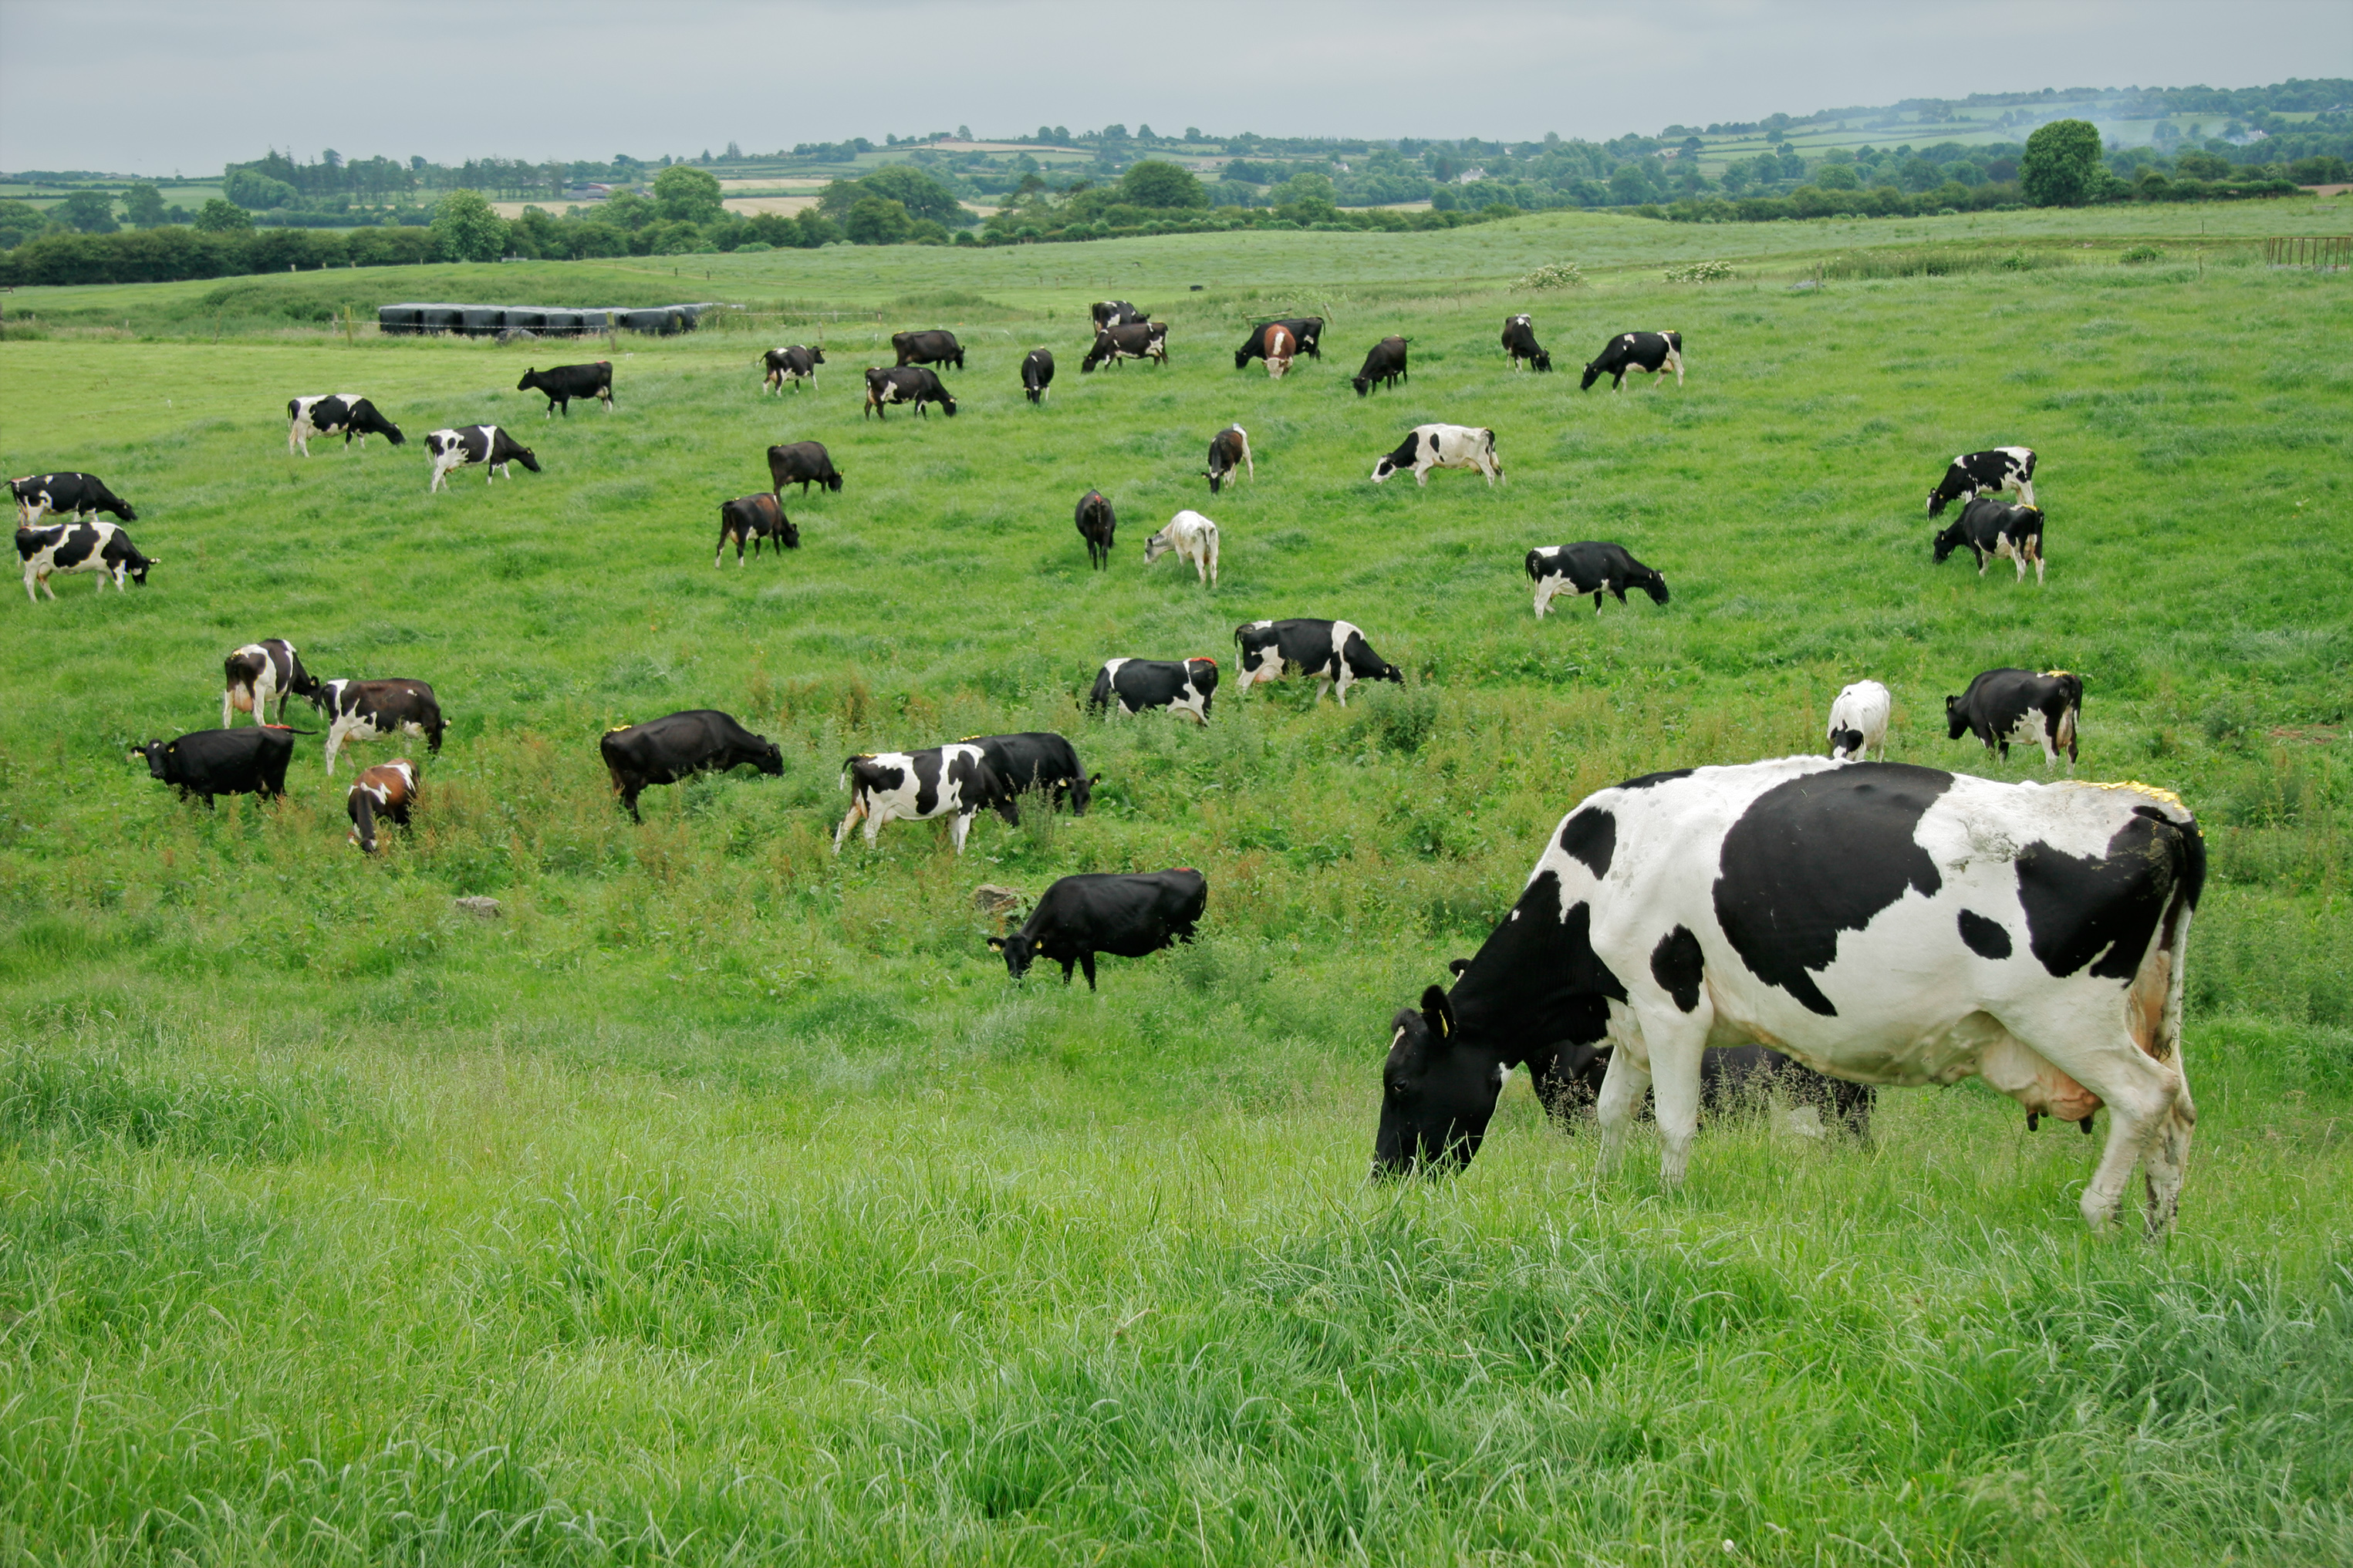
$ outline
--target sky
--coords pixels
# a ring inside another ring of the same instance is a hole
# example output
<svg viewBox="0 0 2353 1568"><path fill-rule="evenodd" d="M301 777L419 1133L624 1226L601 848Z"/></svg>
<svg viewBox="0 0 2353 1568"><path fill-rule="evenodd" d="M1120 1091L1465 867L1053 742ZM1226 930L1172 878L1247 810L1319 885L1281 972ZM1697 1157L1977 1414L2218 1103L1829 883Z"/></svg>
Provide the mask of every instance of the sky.
<svg viewBox="0 0 2353 1568"><path fill-rule="evenodd" d="M2339 0L1187 0L1183 5L1113 0L672 0L659 5L596 0L375 0L350 6L271 0L0 0L0 168L204 174L276 147L307 162L330 146L347 157L688 158L733 141L751 153L853 137L918 136L966 124L979 136L1029 133L1041 125L1367 137L1590 138L1923 97L2089 86L2239 86L2353 74L2353 2Z"/></svg>

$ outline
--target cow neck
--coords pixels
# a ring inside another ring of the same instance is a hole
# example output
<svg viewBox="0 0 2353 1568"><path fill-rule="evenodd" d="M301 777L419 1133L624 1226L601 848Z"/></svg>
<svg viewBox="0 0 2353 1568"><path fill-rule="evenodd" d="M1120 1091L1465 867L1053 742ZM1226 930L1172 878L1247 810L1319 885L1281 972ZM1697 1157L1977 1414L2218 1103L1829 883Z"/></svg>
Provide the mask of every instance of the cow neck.
<svg viewBox="0 0 2353 1568"><path fill-rule="evenodd" d="M1563 918L1557 873L1549 868L1540 871L1449 993L1457 1021L1459 1045L1496 1051L1504 1066L1517 1066L1534 1054L1564 1041L1590 1045L1606 1034L1610 1000L1625 1001L1626 990L1593 951L1589 940L1590 908L1583 900L1573 904Z"/></svg>

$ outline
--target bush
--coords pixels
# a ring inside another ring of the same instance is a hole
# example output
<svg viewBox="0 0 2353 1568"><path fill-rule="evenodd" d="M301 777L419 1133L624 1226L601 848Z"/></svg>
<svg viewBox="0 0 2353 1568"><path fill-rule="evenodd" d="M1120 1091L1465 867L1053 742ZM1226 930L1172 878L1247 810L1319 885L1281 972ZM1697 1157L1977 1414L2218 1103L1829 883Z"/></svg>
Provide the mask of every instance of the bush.
<svg viewBox="0 0 2353 1568"><path fill-rule="evenodd" d="M2157 247L2142 244L2128 248L2119 255L2119 261L2126 265L2137 265L2154 262L2162 259L2164 252Z"/></svg>
<svg viewBox="0 0 2353 1568"><path fill-rule="evenodd" d="M1589 285L1577 264L1567 262L1541 266L1518 279L1517 287L1525 290L1537 290L1569 288L1583 288Z"/></svg>
<svg viewBox="0 0 2353 1568"><path fill-rule="evenodd" d="M1664 280L1672 283L1682 282L1703 283L1710 281L1728 280L1734 278L1735 270L1729 263L1711 258L1665 269L1663 276Z"/></svg>

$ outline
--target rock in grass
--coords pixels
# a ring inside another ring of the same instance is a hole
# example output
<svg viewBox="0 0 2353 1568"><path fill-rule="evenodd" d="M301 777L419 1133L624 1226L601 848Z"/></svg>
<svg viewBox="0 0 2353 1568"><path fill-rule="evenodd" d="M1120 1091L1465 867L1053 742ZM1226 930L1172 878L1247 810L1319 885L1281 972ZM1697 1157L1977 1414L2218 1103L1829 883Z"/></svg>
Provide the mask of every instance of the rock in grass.
<svg viewBox="0 0 2353 1568"><path fill-rule="evenodd" d="M1008 916L1025 902L1025 896L1017 889L992 884L980 884L974 889L973 903L982 913L1001 917Z"/></svg>
<svg viewBox="0 0 2353 1568"><path fill-rule="evenodd" d="M479 896L458 897L452 901L459 911L484 920L499 919L502 912L500 901L493 897Z"/></svg>

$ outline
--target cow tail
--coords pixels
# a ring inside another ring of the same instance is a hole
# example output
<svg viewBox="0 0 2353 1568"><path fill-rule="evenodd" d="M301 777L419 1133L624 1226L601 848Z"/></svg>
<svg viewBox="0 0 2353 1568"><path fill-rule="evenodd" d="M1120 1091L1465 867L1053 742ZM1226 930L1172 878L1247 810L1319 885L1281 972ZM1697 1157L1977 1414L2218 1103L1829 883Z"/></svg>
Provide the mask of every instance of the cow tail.
<svg viewBox="0 0 2353 1568"><path fill-rule="evenodd" d="M2172 890L2149 951L2146 952L2126 997L2129 1030L2149 1057L2162 1062L2178 1062L2181 1049L2188 935L2206 873L2206 856L2202 835L2194 818L2178 807L2164 814Z"/></svg>

